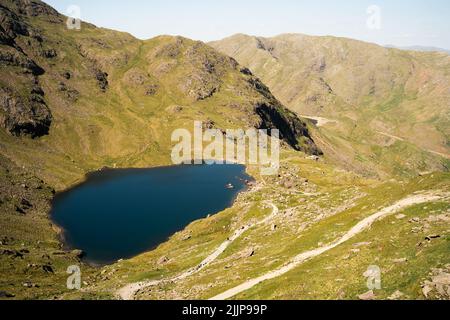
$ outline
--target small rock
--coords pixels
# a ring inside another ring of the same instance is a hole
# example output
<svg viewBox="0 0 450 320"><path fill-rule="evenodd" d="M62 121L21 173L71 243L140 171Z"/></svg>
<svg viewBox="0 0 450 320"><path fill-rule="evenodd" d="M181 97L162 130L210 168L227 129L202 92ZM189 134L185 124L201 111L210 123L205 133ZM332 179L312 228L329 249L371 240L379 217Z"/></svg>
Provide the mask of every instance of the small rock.
<svg viewBox="0 0 450 320"><path fill-rule="evenodd" d="M184 235L181 240L184 241L190 240L192 238L191 234L186 234L188 235Z"/></svg>
<svg viewBox="0 0 450 320"><path fill-rule="evenodd" d="M426 284L422 287L422 292L426 299L427 298L428 298L429 293L432 291L432 287L430 285Z"/></svg>
<svg viewBox="0 0 450 320"><path fill-rule="evenodd" d="M398 220L400 220L406 218L406 215L402 214L399 214L394 217Z"/></svg>
<svg viewBox="0 0 450 320"><path fill-rule="evenodd" d="M49 265L43 265L42 267L43 271L47 273L51 273L53 274L54 272L53 267Z"/></svg>
<svg viewBox="0 0 450 320"><path fill-rule="evenodd" d="M254 256L255 252L256 251L252 248L245 250L241 256L243 258L248 258Z"/></svg>
<svg viewBox="0 0 450 320"><path fill-rule="evenodd" d="M359 299L362 300L374 300L376 297L373 291L374 290L371 290L367 292L358 296Z"/></svg>
<svg viewBox="0 0 450 320"><path fill-rule="evenodd" d="M19 214L25 215L26 213L23 209L18 206L15 207L16 212L21 213Z"/></svg>
<svg viewBox="0 0 450 320"><path fill-rule="evenodd" d="M442 237L439 235L430 235L428 236L427 237L426 235L425 240L430 241L434 239L436 239Z"/></svg>
<svg viewBox="0 0 450 320"><path fill-rule="evenodd" d="M80 259L84 257L85 253L81 250L77 250L79 249L71 251L72 254L76 257Z"/></svg>
<svg viewBox="0 0 450 320"><path fill-rule="evenodd" d="M166 256L164 256L160 258L157 262L158 265L162 265L168 262L169 260L170 259Z"/></svg>
<svg viewBox="0 0 450 320"><path fill-rule="evenodd" d="M23 284L24 287L29 288L35 288L39 287L39 286L29 281L25 282Z"/></svg>
<svg viewBox="0 0 450 320"><path fill-rule="evenodd" d="M404 294L400 291L398 290L397 291L396 290L393 294L386 299L390 300L397 300L401 298Z"/></svg>
<svg viewBox="0 0 450 320"><path fill-rule="evenodd" d="M0 298L11 298L15 297L15 295L7 292L5 291L0 291Z"/></svg>
<svg viewBox="0 0 450 320"><path fill-rule="evenodd" d="M66 71L61 74L65 79L69 80L72 76L70 72L68 71Z"/></svg>
<svg viewBox="0 0 450 320"><path fill-rule="evenodd" d="M407 258L398 258L400 259L397 259L391 260L395 263L404 263L408 261Z"/></svg>

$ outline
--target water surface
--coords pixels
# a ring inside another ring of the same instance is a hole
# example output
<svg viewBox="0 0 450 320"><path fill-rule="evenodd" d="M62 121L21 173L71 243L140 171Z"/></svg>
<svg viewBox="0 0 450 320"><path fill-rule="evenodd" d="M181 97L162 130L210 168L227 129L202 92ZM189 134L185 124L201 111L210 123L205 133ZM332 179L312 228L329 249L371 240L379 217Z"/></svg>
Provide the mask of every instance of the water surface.
<svg viewBox="0 0 450 320"><path fill-rule="evenodd" d="M129 258L149 250L166 240L169 236L182 229L193 221L221 211L230 206L238 193L246 188L245 180L251 179L245 172L245 167L240 165L186 165L147 169L132 169L106 170L90 174L85 182L65 192L58 194L53 201L52 214L53 221L63 228L65 241L70 247L84 250L86 261L97 264L108 264L123 258ZM235 189L225 188L230 182Z"/></svg>

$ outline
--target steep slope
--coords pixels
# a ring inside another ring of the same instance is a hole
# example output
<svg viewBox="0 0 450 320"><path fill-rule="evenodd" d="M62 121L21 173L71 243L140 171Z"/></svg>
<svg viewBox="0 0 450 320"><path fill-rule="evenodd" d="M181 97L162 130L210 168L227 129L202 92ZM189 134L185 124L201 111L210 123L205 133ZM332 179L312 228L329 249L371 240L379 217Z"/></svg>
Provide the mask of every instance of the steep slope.
<svg viewBox="0 0 450 320"><path fill-rule="evenodd" d="M247 66L269 86L274 94L293 111L300 115L312 117L320 117L330 120L315 133L320 145L328 156L341 163L365 173L409 175L422 171L448 169L450 125L450 56L444 53L412 52L386 48L354 40L330 37L314 37L297 34L288 34L270 38L237 35L209 44L215 48L235 58L240 63Z"/></svg>

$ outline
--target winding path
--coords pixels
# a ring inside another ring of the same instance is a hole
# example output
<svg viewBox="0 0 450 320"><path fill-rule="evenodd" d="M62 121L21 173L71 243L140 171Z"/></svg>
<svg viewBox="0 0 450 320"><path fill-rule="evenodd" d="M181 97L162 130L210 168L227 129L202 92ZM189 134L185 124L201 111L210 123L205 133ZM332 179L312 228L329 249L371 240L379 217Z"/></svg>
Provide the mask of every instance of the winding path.
<svg viewBox="0 0 450 320"><path fill-rule="evenodd" d="M445 158L450 159L450 155L448 154L443 153L431 150L432 149L426 149L416 145L418 147L425 151L439 156ZM379 131L376 132L387 137L389 137L395 140L405 142L406 140L400 137L394 135Z"/></svg>
<svg viewBox="0 0 450 320"><path fill-rule="evenodd" d="M218 295L211 298L208 300L223 300L231 298L236 295L250 289L256 285L264 281L278 277L290 271L306 261L323 253L332 249L354 237L356 235L369 228L376 220L381 219L402 209L410 206L419 204L438 200L444 197L444 196L429 194L418 194L406 198L399 201L393 205L385 208L382 210L366 218L361 221L351 229L343 236L332 244L299 254L295 257L286 265L278 269L269 272L261 276L247 281Z"/></svg>
<svg viewBox="0 0 450 320"><path fill-rule="evenodd" d="M255 226L265 224L273 218L279 213L279 209L271 202L267 202L272 208L272 213L265 218L255 223L244 226L234 232L234 234L225 241L212 253L196 266L188 270L173 278L132 283L123 287L117 291L117 296L123 300L133 300L135 295L139 290L166 282L173 282L182 280L200 271L206 267L219 257L228 247L231 244L236 240L244 233L251 228Z"/></svg>

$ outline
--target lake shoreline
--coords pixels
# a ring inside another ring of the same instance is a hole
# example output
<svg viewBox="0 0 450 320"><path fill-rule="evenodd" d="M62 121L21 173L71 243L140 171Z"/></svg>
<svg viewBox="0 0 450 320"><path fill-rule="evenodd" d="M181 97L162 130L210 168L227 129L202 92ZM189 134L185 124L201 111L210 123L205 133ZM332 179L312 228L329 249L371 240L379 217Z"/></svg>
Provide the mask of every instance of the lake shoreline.
<svg viewBox="0 0 450 320"><path fill-rule="evenodd" d="M86 173L84 178L63 191L60 191L55 194L51 202L51 206L49 214L49 218L53 228L56 232L58 240L62 246L62 250L69 253L75 250L87 253L69 241L67 235L67 230L59 223L55 220L54 213L54 202L62 195L73 190L81 187L91 179L101 178L102 174L116 174L121 175L129 173L133 174L141 172L145 173L152 170L165 169L169 169L184 167L198 167L223 166L221 165L208 165L210 164L194 165L185 164L181 165L167 165L144 168L115 168L107 167ZM188 223L180 228L175 230L169 234L162 240L157 243L153 244L147 249L141 252L128 257L121 258L106 262L100 262L93 258L92 260L85 256L80 257L81 262L91 267L98 268L109 265L112 265L122 260L127 260L152 251L162 244L169 240L175 234L187 228L192 223L210 217L234 206L239 196L250 191L255 183L256 179L250 175L248 166L236 163L234 165L242 167L243 178L236 176L242 183L240 190L236 191L231 199L224 208L204 215L202 218L193 219ZM225 164L232 167L233 164ZM227 189L225 185L222 188Z"/></svg>

